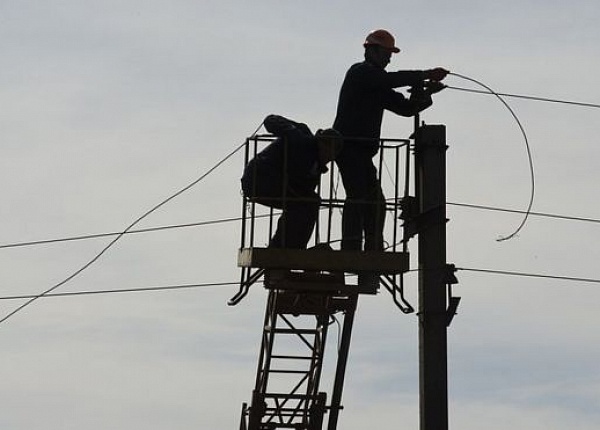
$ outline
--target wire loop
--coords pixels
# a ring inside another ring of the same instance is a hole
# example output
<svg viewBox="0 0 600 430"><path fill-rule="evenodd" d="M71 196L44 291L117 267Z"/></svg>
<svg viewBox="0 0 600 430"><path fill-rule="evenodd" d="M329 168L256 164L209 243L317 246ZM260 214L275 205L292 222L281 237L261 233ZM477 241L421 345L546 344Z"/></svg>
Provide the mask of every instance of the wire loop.
<svg viewBox="0 0 600 430"><path fill-rule="evenodd" d="M496 240L499 242L515 238L525 225L527 221L533 205L535 194L535 177L532 153L526 132L521 122L514 111L502 97L502 96L483 83L467 76L456 73L450 72L450 75L473 82L481 86L498 98L509 111L516 122L523 136L527 152L530 171L530 177L531 187L529 200L525 214L521 222L515 230L510 234L506 236L501 236Z"/></svg>

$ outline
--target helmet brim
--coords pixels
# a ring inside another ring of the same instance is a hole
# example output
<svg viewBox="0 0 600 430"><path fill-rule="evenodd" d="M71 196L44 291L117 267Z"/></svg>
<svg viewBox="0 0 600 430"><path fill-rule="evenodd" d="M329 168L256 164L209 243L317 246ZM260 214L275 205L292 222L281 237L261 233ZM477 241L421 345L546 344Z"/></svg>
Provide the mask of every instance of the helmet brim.
<svg viewBox="0 0 600 430"><path fill-rule="evenodd" d="M366 48L368 46L379 46L383 48L388 50L393 53L399 53L401 50L398 48L394 46L395 47L390 48L378 43L366 42L362 45Z"/></svg>

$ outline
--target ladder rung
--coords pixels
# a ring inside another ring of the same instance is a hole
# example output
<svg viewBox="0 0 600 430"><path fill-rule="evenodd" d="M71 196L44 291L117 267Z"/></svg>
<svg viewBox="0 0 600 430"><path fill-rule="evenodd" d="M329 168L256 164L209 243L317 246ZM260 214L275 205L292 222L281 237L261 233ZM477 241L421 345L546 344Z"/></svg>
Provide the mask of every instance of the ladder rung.
<svg viewBox="0 0 600 430"><path fill-rule="evenodd" d="M259 430L268 429L270 430L274 428L279 429L281 428L298 429L298 423L283 423L277 422L276 427L272 427L267 424L269 426L264 426L259 427Z"/></svg>
<svg viewBox="0 0 600 430"><path fill-rule="evenodd" d="M264 396L265 399L280 399L303 400L316 400L320 397L317 395L295 394L273 393L265 393Z"/></svg>
<svg viewBox="0 0 600 430"><path fill-rule="evenodd" d="M290 374L305 374L310 373L310 370L302 371L304 370L278 370L270 369L269 372L271 373Z"/></svg>
<svg viewBox="0 0 600 430"><path fill-rule="evenodd" d="M277 328L273 329L272 327L268 326L263 329L267 331L274 333L285 334L305 334L316 335L320 334L320 330L316 329L301 329Z"/></svg>
<svg viewBox="0 0 600 430"><path fill-rule="evenodd" d="M309 409L308 405L303 407L281 407L283 408L275 407L269 407L265 408L266 415L273 415L268 412L276 412L280 416L300 416L304 410Z"/></svg>
<svg viewBox="0 0 600 430"><path fill-rule="evenodd" d="M284 355L271 355L271 358L274 359L284 359L295 360L293 359L302 360L310 360L314 358L311 356L304 356Z"/></svg>

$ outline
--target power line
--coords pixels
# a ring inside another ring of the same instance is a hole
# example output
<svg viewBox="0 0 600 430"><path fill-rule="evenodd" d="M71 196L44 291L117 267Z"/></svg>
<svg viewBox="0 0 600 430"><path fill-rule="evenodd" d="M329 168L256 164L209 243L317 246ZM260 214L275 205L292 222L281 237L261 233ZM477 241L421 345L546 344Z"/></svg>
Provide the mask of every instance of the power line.
<svg viewBox="0 0 600 430"><path fill-rule="evenodd" d="M191 289L209 287L224 286L239 285L239 282L222 282L218 283L210 283L188 284L164 286L140 287L136 288L101 290L54 293L49 293L42 296L45 298L69 297L73 296L94 295L121 293L146 292L159 291L167 291L187 289ZM16 295L12 296L6 296L0 297L0 300L18 300L31 299L39 296L35 295Z"/></svg>
<svg viewBox="0 0 600 430"><path fill-rule="evenodd" d="M524 277L537 278L559 280L588 283L600 283L600 279L589 278L573 277L556 275L542 274L538 274L522 272L510 271L502 270L484 269L472 268L456 267L456 270L461 271L466 271L483 273L501 275Z"/></svg>
<svg viewBox="0 0 600 430"><path fill-rule="evenodd" d="M115 232L91 234L61 238L13 243L0 245L0 249L23 247L56 243L72 241L77 241L115 236L122 234L132 234L154 232L175 229L211 225L239 221L243 218L237 217L235 218L225 218L213 220L182 224L160 226L141 229L131 230L124 232Z"/></svg>
<svg viewBox="0 0 600 430"><path fill-rule="evenodd" d="M524 214L526 211L513 209L503 208L491 206L472 204L463 203L447 202L448 205L491 211L505 212L508 213ZM529 212L530 216L534 216L558 219L573 221L596 223L600 223L600 219L596 219L583 217L571 216L547 213L539 212Z"/></svg>
<svg viewBox="0 0 600 430"><path fill-rule="evenodd" d="M92 265L118 241L129 231L145 218L160 208L164 206L182 194L196 185L203 180L246 145L245 141L237 147L202 175L159 203L144 213L135 220L89 261L80 268L64 279L41 293L33 297L0 319L0 324L4 323L8 319L38 299L50 293L73 279ZM262 126L262 121L253 134L254 136Z"/></svg>
<svg viewBox="0 0 600 430"><path fill-rule="evenodd" d="M530 100L547 102L564 104L595 108L600 108L600 104L589 103L556 99L550 98L516 94L504 93L495 92L495 94L506 97L520 98ZM494 93L487 91L458 87L447 85L446 88L462 91L490 95L494 95Z"/></svg>
<svg viewBox="0 0 600 430"><path fill-rule="evenodd" d="M93 295L151 292L168 291L214 287L239 285L239 281L233 281L231 282L197 283L162 286L136 287L132 288L95 290L55 293L49 293L42 296L36 295L22 295L0 296L0 301L7 300L22 300L36 298L54 298ZM496 275L520 277L559 280L572 282L600 284L600 279L535 273L493 269L489 269L462 267L456 267L457 271L481 273ZM414 273L419 272L421 269L412 269L407 272Z"/></svg>
<svg viewBox="0 0 600 430"><path fill-rule="evenodd" d="M109 232L50 239L0 244L0 249L6 249L51 244L65 242L85 240L116 236L124 232ZM231 217L190 223L167 225L131 230L123 233L127 235L132 234L147 233L184 228L196 227L241 221L242 217ZM526 212L522 210L503 208L494 206L454 202L446 202L449 205L474 209L520 214L525 214ZM532 216L543 217L573 221L595 223L600 223L600 219L596 219L587 217L573 216L540 212L528 212ZM255 218L262 218L271 217L270 213L269 214L255 215Z"/></svg>

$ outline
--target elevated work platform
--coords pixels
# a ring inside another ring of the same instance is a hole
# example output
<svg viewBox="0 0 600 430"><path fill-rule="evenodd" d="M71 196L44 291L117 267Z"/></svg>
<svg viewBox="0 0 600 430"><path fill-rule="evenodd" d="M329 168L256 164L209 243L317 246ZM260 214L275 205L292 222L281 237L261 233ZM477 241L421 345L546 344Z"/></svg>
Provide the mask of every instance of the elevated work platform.
<svg viewBox="0 0 600 430"><path fill-rule="evenodd" d="M396 274L403 273L409 270L409 253L401 252L351 251L314 248L305 250L264 248L244 248L238 252L238 267L272 269L295 269L309 271L319 271L357 273L361 271L368 271L383 274Z"/></svg>
<svg viewBox="0 0 600 430"><path fill-rule="evenodd" d="M266 289L301 289L305 291L317 291L335 293L315 280L307 281L306 275L310 273L319 274L327 273L334 274L343 278L345 274L358 275L356 284L341 283L344 287L343 293L352 292L363 294L376 294L381 284L393 295L395 304L405 313L411 313L414 309L404 300L402 287L398 285L398 276L409 270L409 254L405 252L359 251L334 250L326 247L318 247L306 249L252 248L240 248L238 255L238 266L242 268L242 276L239 292L230 300L229 305L236 305L247 295L251 286L263 278ZM281 272L302 271L304 282L288 282L270 283L275 273Z"/></svg>
<svg viewBox="0 0 600 430"><path fill-rule="evenodd" d="M380 208L386 212L385 251L354 251L335 249L341 241L341 217L344 198L335 165L330 166L329 174L321 176L319 211L309 249L298 249L267 247L281 219L282 210L266 207L247 197L243 197L241 240L238 255L238 265L241 269L240 290L228 303L235 306L247 295L252 284L262 283L268 292L256 380L250 404L243 403L239 430L273 430L282 429L305 430L336 430L342 399L343 386L355 312L360 294L377 294L383 285L392 295L396 305L406 314L415 311L403 297L402 274L409 270L409 255L407 251L405 232L398 227L400 203L407 195L407 179L402 187L402 165L408 170L410 149L408 140L380 141L379 170L388 172L382 187L388 199ZM338 327L338 341L334 346L335 371L329 389L321 389L321 375L323 368L328 330L335 322ZM261 143L267 145L273 141L273 136L255 136L247 141L246 163L259 152ZM295 200L288 196L282 199L282 207ZM384 153L387 160L384 168Z"/></svg>

